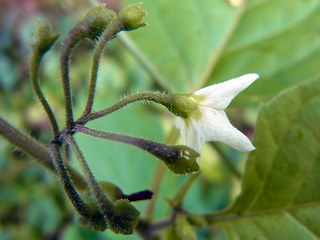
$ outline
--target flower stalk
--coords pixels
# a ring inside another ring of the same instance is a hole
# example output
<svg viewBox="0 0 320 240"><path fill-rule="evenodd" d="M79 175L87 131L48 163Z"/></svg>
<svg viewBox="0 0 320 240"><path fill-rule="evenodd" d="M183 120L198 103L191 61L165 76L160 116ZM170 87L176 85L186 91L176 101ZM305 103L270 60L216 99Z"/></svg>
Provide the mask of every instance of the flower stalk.
<svg viewBox="0 0 320 240"><path fill-rule="evenodd" d="M99 65L102 53L104 48L108 41L109 41L115 37L118 32L123 31L128 31L133 30L146 25L143 21L143 19L146 14L146 12L141 9L141 4L135 4L128 7L121 11L117 18L114 19L108 26L102 35L97 44L94 51L93 62L92 67L89 87L88 96L84 112L82 116L85 116L91 113L93 104L95 91L98 72Z"/></svg>
<svg viewBox="0 0 320 240"><path fill-rule="evenodd" d="M90 169L85 160L78 145L72 136L67 136L66 140L73 150L76 156L79 161L83 171L84 172L90 186L93 195L97 201L101 210L107 221L109 227L113 232L127 235L132 234L134 229L138 223L139 211L126 199L121 199L116 201L115 204L105 195L90 170Z"/></svg>
<svg viewBox="0 0 320 240"><path fill-rule="evenodd" d="M82 199L73 185L73 184L66 169L61 156L59 148L59 141L53 140L50 144L50 148L53 161L58 175L60 179L66 194L79 214L84 218L85 218L89 225L98 231L103 231L106 229L106 225L104 216L98 211L90 209L87 205Z"/></svg>
<svg viewBox="0 0 320 240"><path fill-rule="evenodd" d="M60 62L63 87L65 103L66 113L66 121L68 127L73 127L73 118L72 105L70 85L69 72L69 64L70 58L72 51L78 43L85 39L90 39L96 41L109 23L116 18L116 14L112 11L106 8L102 5L99 5L91 10L83 20L72 28L64 42L61 52Z"/></svg>
<svg viewBox="0 0 320 240"><path fill-rule="evenodd" d="M170 146L163 144L139 138L124 135L105 132L85 127L86 126L77 126L77 131L81 132L88 135L99 138L111 140L120 142L132 145L137 147L148 152L164 162L171 171L178 174L185 174L198 171L199 167L196 161L199 156L199 154L190 148L181 145L177 146Z"/></svg>
<svg viewBox="0 0 320 240"><path fill-rule="evenodd" d="M32 48L30 60L30 77L33 88L38 99L45 110L50 122L54 136L58 134L59 130L58 125L52 110L44 95L41 90L39 83L39 69L41 61L43 56L54 44L60 35L52 32L51 27L47 24L39 26L36 30L35 36L36 40Z"/></svg>

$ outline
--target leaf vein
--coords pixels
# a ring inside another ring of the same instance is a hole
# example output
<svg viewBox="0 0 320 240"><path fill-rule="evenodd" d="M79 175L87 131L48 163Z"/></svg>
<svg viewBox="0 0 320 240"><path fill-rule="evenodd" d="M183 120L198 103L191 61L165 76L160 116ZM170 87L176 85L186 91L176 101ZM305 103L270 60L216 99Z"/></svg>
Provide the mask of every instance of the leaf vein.
<svg viewBox="0 0 320 240"><path fill-rule="evenodd" d="M294 124L299 116L300 116L302 111L303 111L304 107L301 107L295 117L290 122L290 120L287 114L283 115L287 118L289 124L286 130L285 129L285 134L283 134L283 137L278 141L281 143L279 147L279 145L277 145L277 149L274 156L275 156L271 161L269 169L268 167L267 173L265 177L261 183L261 187L256 194L249 206L247 207L247 211L251 209L254 204L258 199L264 189L264 187L271 172L270 169L272 169L272 167L274 163L277 158L276 157L279 152L279 149L283 148L280 146L283 144L286 144L281 140L285 138L290 130L290 126ZM316 97L317 97L317 95L313 95L304 101L304 106L305 106ZM272 134L270 135L274 138L272 140L276 143L278 142L274 140L276 139L275 138ZM270 129L273 129L269 127L269 131L272 132ZM270 121L267 121L268 125ZM300 101L301 103L301 98Z"/></svg>
<svg viewBox="0 0 320 240"><path fill-rule="evenodd" d="M264 239L269 239L263 230L262 227L257 224L251 219L247 218L246 221L248 222L260 232Z"/></svg>
<svg viewBox="0 0 320 240"><path fill-rule="evenodd" d="M312 231L312 229L311 229L303 222L296 217L291 213L290 212L286 212L285 214L294 221L301 226L310 234L316 239L319 239L320 235Z"/></svg>

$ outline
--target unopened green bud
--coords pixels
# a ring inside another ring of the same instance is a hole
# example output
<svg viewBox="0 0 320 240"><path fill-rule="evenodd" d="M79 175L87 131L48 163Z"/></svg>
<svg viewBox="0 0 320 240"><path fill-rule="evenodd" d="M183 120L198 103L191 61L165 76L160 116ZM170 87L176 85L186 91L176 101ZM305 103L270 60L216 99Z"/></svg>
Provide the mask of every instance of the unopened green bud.
<svg viewBox="0 0 320 240"><path fill-rule="evenodd" d="M92 197L88 195L84 195L83 198L87 204L88 210L85 215L81 216L76 215L76 222L80 225L95 231L105 231L107 227L106 221L104 216L99 210L97 203Z"/></svg>
<svg viewBox="0 0 320 240"><path fill-rule="evenodd" d="M166 153L167 154L162 154L161 158L168 168L172 171L177 174L185 174L199 171L199 166L197 162L197 158L200 156L199 153L188 147L183 145L176 145L178 146L173 146L171 147L171 151Z"/></svg>
<svg viewBox="0 0 320 240"><path fill-rule="evenodd" d="M108 215L107 218L108 225L111 231L118 234L118 233L126 235L133 234L133 232L138 223L138 218L140 213L128 200L124 199L117 200L114 206L114 209L111 214Z"/></svg>
<svg viewBox="0 0 320 240"><path fill-rule="evenodd" d="M99 212L96 213L86 217L82 216L79 216L78 220L77 218L77 223L80 225L88 228L95 231L105 231L107 228L106 221L104 217L104 215Z"/></svg>
<svg viewBox="0 0 320 240"><path fill-rule="evenodd" d="M87 27L86 31L87 37L94 41L98 39L110 22L114 20L117 16L117 14L111 10L106 8L104 5L99 5L91 10L87 15L83 21L80 23L86 23Z"/></svg>
<svg viewBox="0 0 320 240"><path fill-rule="evenodd" d="M145 26L146 24L143 20L147 13L141 8L142 3L138 3L129 6L121 11L119 15L119 17L125 25L124 30L128 31L132 30Z"/></svg>
<svg viewBox="0 0 320 240"><path fill-rule="evenodd" d="M109 24L112 21L117 17L116 13L111 10L107 9L104 5L99 5L88 12L88 13L84 19L74 26L68 34L67 38L66 38L63 46L66 51L70 52L72 48L74 48L78 43L87 38L96 41L101 35L105 29Z"/></svg>
<svg viewBox="0 0 320 240"><path fill-rule="evenodd" d="M109 182L103 181L104 182L99 182L99 184L105 194L110 198L112 202L116 202L114 201L121 199L123 196L124 195L122 191L119 187L114 184Z"/></svg>
<svg viewBox="0 0 320 240"><path fill-rule="evenodd" d="M58 33L53 33L50 25L49 24L45 24L36 28L35 35L35 42L33 45L34 50L40 52L38 53L42 55L46 52L51 48L57 39L58 39L59 35Z"/></svg>

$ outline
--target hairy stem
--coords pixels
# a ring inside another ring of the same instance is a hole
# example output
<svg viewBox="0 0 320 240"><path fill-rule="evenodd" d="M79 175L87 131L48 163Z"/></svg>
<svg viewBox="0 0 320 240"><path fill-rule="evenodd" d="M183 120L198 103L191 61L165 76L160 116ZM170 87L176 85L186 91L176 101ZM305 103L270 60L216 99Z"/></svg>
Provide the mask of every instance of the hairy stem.
<svg viewBox="0 0 320 240"><path fill-rule="evenodd" d="M90 80L88 96L86 106L83 115L84 116L90 113L92 109L94 98L95 91L98 72L99 65L102 53L105 46L107 42L115 37L117 33L124 29L124 24L119 17L118 17L108 25L108 26L101 37L100 38L95 48L94 52L93 61Z"/></svg>
<svg viewBox="0 0 320 240"><path fill-rule="evenodd" d="M144 150L153 155L159 159L163 161L168 162L172 161L172 159L176 159L180 152L173 146L169 146L161 143L159 143L144 139L125 135L111 133L97 130L85 127L86 126L79 125L81 126L76 126L77 131L78 131L83 133L94 137L116 141L132 145Z"/></svg>
<svg viewBox="0 0 320 240"><path fill-rule="evenodd" d="M155 92L143 92L145 93L140 93L134 94L123 99L117 103L108 108L101 110L102 111L93 112L87 115L82 116L78 121L77 119L77 124L83 125L87 123L89 121L103 117L114 112L127 105L137 101L150 101L161 104L165 106L169 106L172 102L172 95L163 93Z"/></svg>
<svg viewBox="0 0 320 240"><path fill-rule="evenodd" d="M89 207L81 198L74 186L69 176L67 169L66 169L61 156L59 148L59 142L54 140L50 144L50 148L53 161L58 175L62 183L64 189L68 197L79 214L88 221L89 225L90 226L99 231L103 231L107 228L105 219L103 214L99 211L93 208L89 208Z"/></svg>
<svg viewBox="0 0 320 240"><path fill-rule="evenodd" d="M46 112L48 117L49 118L53 133L56 137L59 131L58 125L52 110L49 104L43 94L40 88L38 74L39 76L39 68L40 64L43 54L38 51L32 51L32 53L30 61L30 77L34 91L35 91L36 95Z"/></svg>
<svg viewBox="0 0 320 240"><path fill-rule="evenodd" d="M25 134L9 124L5 120L0 117L0 135L13 145L15 146L24 152L29 155L42 165L52 171L56 171L54 166L50 151L41 143L33 138ZM70 177L74 180L75 184L78 189L86 189L87 185L82 176L68 166Z"/></svg>
<svg viewBox="0 0 320 240"><path fill-rule="evenodd" d="M68 143L71 147L80 163L82 169L85 175L90 186L90 188L94 196L97 200L100 207L105 216L109 216L113 211L114 207L113 203L109 199L103 192L101 188L95 179L95 178L91 172L89 167L84 158L78 145L72 136L67 136L67 141Z"/></svg>
<svg viewBox="0 0 320 240"><path fill-rule="evenodd" d="M76 42L73 41L73 34L69 34L69 36L65 39L61 52L60 61L61 75L62 79L64 96L66 115L66 124L68 128L71 128L73 124L73 118L72 103L70 86L69 71L69 65L70 55L73 48L76 43Z"/></svg>
<svg viewBox="0 0 320 240"><path fill-rule="evenodd" d="M50 145L51 154L56 171L63 185L63 187L68 197L77 211L80 215L85 217L89 216L89 212L88 208L86 204L80 197L78 193L74 187L72 183L66 168L62 160L62 158L59 149L59 143L55 141L52 141Z"/></svg>

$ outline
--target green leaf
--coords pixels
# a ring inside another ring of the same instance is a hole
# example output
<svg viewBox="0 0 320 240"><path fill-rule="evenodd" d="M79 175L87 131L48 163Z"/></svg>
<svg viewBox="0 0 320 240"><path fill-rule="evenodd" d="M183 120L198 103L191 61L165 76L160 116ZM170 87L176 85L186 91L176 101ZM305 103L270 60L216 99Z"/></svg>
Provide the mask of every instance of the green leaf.
<svg viewBox="0 0 320 240"><path fill-rule="evenodd" d="M256 150L251 153L248 159L242 184L242 192L232 207L224 212L207 216L210 221L222 227L227 233L230 239L270 239L274 240L297 239L320 239L320 193L319 189L320 177L320 130L319 126L320 118L320 77L303 83L281 94L269 103L262 107L258 118L255 141Z"/></svg>
<svg viewBox="0 0 320 240"><path fill-rule="evenodd" d="M167 90L182 92L193 91L207 85L227 80L247 73L256 72L262 77L252 86L237 98L236 105L256 104L269 99L280 91L301 81L316 76L318 72L317 64L320 60L320 2L316 0L284 0L280 1L252 0L238 8L231 7L227 1L219 0L179 0L175 1L161 0L145 0L143 7L148 13L146 20L148 27L128 34L132 39L143 58L147 59L157 74L156 78ZM133 3L133 0L127 0L126 3Z"/></svg>
<svg viewBox="0 0 320 240"><path fill-rule="evenodd" d="M241 101L258 103L265 100L269 99L280 91L301 81L314 77L319 73L317 64L320 60L320 2L317 0L303 1L305 0L258 1L250 0L236 23L228 43L221 51L222 54L216 64L207 84L223 81L251 72L255 72L260 74L261 78L243 94L237 98L237 103Z"/></svg>
<svg viewBox="0 0 320 240"><path fill-rule="evenodd" d="M144 0L143 7L148 14L145 19L148 26L140 30L128 34L134 41L141 54L152 64L160 76L157 78L163 86L172 91L187 91L195 87L196 83L205 79L210 71L212 63L215 61L216 55L227 36L235 20L238 9L231 8L226 1L218 0L178 0L174 1L162 0ZM124 3L135 3L135 0L128 0Z"/></svg>

